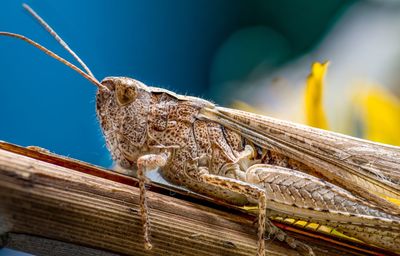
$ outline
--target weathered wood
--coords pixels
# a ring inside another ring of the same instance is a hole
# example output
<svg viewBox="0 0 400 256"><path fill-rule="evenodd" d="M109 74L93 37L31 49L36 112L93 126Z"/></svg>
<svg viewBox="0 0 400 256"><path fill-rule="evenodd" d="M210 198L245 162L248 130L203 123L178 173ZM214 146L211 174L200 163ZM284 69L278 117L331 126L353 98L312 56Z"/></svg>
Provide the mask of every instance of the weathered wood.
<svg viewBox="0 0 400 256"><path fill-rule="evenodd" d="M79 250L80 246L97 249L105 253L113 253L129 255L256 255L256 228L253 224L254 217L234 210L195 199L188 201L184 191L179 198L168 196L168 190L154 185L148 195L152 233L153 251L144 251L143 244L141 222L138 212L139 193L136 179L116 174L91 165L19 147L4 143L0 143L0 195L0 234L10 233L4 246L43 255L50 255L46 252L52 251L53 255L61 255L66 249L80 251L81 255L84 250ZM366 255L361 250L356 251L349 248L323 241L318 238L304 238L306 242L312 245L318 255ZM283 243L274 240L265 242L269 255L298 255ZM52 246L53 250L48 249L53 239L55 243L62 243L63 246Z"/></svg>
<svg viewBox="0 0 400 256"><path fill-rule="evenodd" d="M50 255L65 256L118 256L119 254L114 253L70 243L49 239L32 235L21 234L13 233L7 233L7 247L12 248L17 248L21 251L29 252L35 255L41 255L52 256Z"/></svg>

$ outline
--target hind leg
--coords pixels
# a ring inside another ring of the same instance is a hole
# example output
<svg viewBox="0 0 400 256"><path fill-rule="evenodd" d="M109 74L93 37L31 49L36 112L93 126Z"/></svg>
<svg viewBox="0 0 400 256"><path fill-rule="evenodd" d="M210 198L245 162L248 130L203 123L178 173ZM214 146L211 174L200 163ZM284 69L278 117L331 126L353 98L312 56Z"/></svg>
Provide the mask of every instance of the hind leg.
<svg viewBox="0 0 400 256"><path fill-rule="evenodd" d="M208 185L216 186L223 189L242 194L249 198L255 199L258 203L258 231L257 254L259 256L265 256L265 240L264 242L265 234L266 212L266 198L265 191L256 186L236 179L210 174L208 173L207 168L201 168L198 173L193 176L192 177L197 179L199 183L204 183L205 186L210 186Z"/></svg>
<svg viewBox="0 0 400 256"><path fill-rule="evenodd" d="M265 174L268 173L270 180L282 181L282 177L278 174L275 176L273 176L274 170L280 170L284 168L269 165L259 164L251 167L247 169L245 181L251 184L257 184L257 186L263 188L267 196L267 201L274 197L274 193L271 193L271 190L267 189L265 181ZM266 229L269 234L275 236L278 240L286 242L289 246L295 249L303 255L315 255L311 247L289 236L283 231L279 228L274 225L267 217L266 219ZM278 189L279 193L284 193L284 191Z"/></svg>

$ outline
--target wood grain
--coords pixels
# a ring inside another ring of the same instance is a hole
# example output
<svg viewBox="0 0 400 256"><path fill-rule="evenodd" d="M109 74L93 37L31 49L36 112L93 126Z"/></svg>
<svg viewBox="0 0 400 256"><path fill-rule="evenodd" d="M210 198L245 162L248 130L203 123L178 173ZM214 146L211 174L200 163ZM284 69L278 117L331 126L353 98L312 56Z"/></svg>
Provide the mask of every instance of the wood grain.
<svg viewBox="0 0 400 256"><path fill-rule="evenodd" d="M77 161L4 143L0 143L0 152L0 232L3 236L4 246L42 255L62 255L66 247L76 251L76 255L88 255L79 247L92 248L107 253L113 253L125 255L256 255L256 228L253 224L255 217L196 198L192 198L187 192L180 192L178 197L170 196L168 189L153 185L148 193L152 231L153 251L144 251L140 218L138 214L139 193L136 180L132 178L110 173L109 171ZM304 237L305 241L314 247L317 255L369 255L361 249L354 250L345 246L331 244L318 238ZM265 242L269 255L299 255L281 242L274 240ZM49 246L50 242L61 243L66 246ZM58 164L52 160L44 161L48 158L57 158ZM47 246L54 250L46 250ZM75 165L74 169L67 168ZM293 232L294 236L301 237Z"/></svg>

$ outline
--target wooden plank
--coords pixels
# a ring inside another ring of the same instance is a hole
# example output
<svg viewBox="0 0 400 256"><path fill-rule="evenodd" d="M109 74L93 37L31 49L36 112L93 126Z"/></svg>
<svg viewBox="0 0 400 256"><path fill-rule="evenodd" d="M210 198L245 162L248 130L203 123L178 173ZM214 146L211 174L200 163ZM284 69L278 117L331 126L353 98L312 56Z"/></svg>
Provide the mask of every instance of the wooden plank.
<svg viewBox="0 0 400 256"><path fill-rule="evenodd" d="M70 255L79 256L118 256L119 254L114 253L103 250L96 249L74 244L31 235L12 233L8 233L7 238L7 247L12 248L16 248L22 251L29 252L35 255L44 255L49 256L53 255L62 256L72 256Z"/></svg>
<svg viewBox="0 0 400 256"><path fill-rule="evenodd" d="M41 240L61 242L72 250L78 246L96 249L106 253L114 253L128 255L256 255L256 228L253 224L255 217L236 210L202 200L198 195L194 199L190 193L178 191L178 196L171 197L169 188L153 185L148 193L152 233L153 251L144 251L143 244L141 222L138 212L139 192L136 179L117 174L89 164L0 142L0 198L0 234L10 234L4 246L42 255L49 243L39 242ZM367 252L341 245L334 244L314 237L306 237L294 233L290 235L300 238L315 248L316 255L367 255L372 252L366 247ZM298 253L275 239L266 243L268 255L298 255ZM66 246L55 246L53 251L55 255L64 251Z"/></svg>

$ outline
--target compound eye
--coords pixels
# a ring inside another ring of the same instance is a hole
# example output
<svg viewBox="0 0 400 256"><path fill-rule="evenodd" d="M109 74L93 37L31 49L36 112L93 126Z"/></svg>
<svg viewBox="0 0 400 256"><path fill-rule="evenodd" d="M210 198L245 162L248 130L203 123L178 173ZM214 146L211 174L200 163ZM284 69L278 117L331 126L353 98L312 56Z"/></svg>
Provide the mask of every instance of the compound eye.
<svg viewBox="0 0 400 256"><path fill-rule="evenodd" d="M137 95L137 93L136 88L129 86L130 87L125 87L117 86L116 91L116 95L117 103L121 106L123 106L129 104L135 100Z"/></svg>
<svg viewBox="0 0 400 256"><path fill-rule="evenodd" d="M115 89L115 84L113 80L111 79L106 79L102 81L101 84L108 88L111 92L112 91Z"/></svg>

